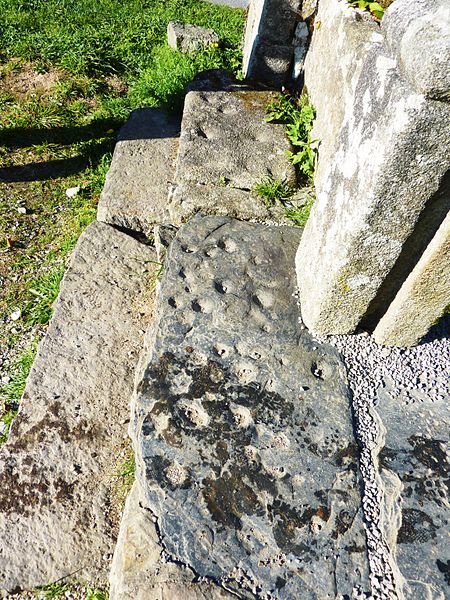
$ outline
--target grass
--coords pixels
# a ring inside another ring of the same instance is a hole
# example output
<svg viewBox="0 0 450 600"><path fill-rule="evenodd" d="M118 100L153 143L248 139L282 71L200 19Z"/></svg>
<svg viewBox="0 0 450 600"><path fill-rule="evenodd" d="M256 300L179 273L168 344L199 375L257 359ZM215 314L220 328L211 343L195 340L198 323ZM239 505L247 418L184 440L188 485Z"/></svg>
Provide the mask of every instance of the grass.
<svg viewBox="0 0 450 600"><path fill-rule="evenodd" d="M135 458L130 439L127 442L121 453L119 462L118 462L112 477L113 489L113 497L114 505L121 511L123 510L127 496L130 491L135 479L135 472L136 468L135 463Z"/></svg>
<svg viewBox="0 0 450 600"><path fill-rule="evenodd" d="M266 177L254 186L253 192L264 201L265 205L269 207L273 206L278 202L284 203L286 201L292 196L293 192L292 188L285 182L280 179L276 179L271 177Z"/></svg>
<svg viewBox="0 0 450 600"><path fill-rule="evenodd" d="M304 227L308 219L314 202L314 198L309 198L305 204L299 207L285 207L286 216L296 225L300 227Z"/></svg>
<svg viewBox="0 0 450 600"><path fill-rule="evenodd" d="M69 256L81 233L95 217L96 208L113 152L117 131L135 108L164 106L173 111L181 111L186 86L197 72L211 68L229 68L239 75L241 63L241 42L245 18L244 12L198 0L76 0L0 0L2 23L0 30L0 324L0 366L3 374L12 373L24 339L37 339L44 334ZM186 56L166 45L166 27L170 19L214 28L222 41L218 48L203 48ZM10 318L17 308L22 314L17 321ZM69 188L79 188L73 197L65 194ZM9 357L2 365L1 355Z"/></svg>
<svg viewBox="0 0 450 600"><path fill-rule="evenodd" d="M25 387L26 381L36 353L36 344L33 344L32 347L22 352L16 360L12 367L10 381L2 387L0 394L1 410L1 420L4 424L3 432L0 435L0 445L4 443L8 436L11 425L18 411L20 401Z"/></svg>
<svg viewBox="0 0 450 600"><path fill-rule="evenodd" d="M62 582L57 582L42 586L35 590L35 597L40 600L50 600L66 598L66 594L70 595L75 593L79 596L81 591L85 600L108 600L108 593L105 589L94 587L96 588L85 587L74 584Z"/></svg>

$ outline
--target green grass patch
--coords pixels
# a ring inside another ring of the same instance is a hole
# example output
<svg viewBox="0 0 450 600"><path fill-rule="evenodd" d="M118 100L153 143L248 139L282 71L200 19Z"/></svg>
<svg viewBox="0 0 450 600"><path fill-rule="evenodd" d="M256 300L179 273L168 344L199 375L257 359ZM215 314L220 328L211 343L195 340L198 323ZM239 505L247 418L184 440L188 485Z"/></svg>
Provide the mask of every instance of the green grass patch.
<svg viewBox="0 0 450 600"><path fill-rule="evenodd" d="M255 185L253 189L253 192L264 201L265 205L269 207L273 206L278 202L284 203L286 201L293 195L293 189L288 184L280 179L270 177L266 177Z"/></svg>
<svg viewBox="0 0 450 600"><path fill-rule="evenodd" d="M305 204L299 207L289 206L285 207L286 216L296 225L300 227L304 227L308 219L314 202L314 198L309 198Z"/></svg>
<svg viewBox="0 0 450 600"><path fill-rule="evenodd" d="M1 421L5 424L0 435L0 445L4 443L7 439L12 422L17 414L21 397L25 388L26 381L35 357L37 344L35 342L31 348L21 353L13 365L11 372L11 377L9 382L0 388L1 415Z"/></svg>
<svg viewBox="0 0 450 600"><path fill-rule="evenodd" d="M35 597L40 600L55 600L69 597L75 594L79 596L82 595L85 600L108 600L108 592L104 589L96 587L92 588L70 583L63 582L61 581L42 586L36 589L34 593Z"/></svg>

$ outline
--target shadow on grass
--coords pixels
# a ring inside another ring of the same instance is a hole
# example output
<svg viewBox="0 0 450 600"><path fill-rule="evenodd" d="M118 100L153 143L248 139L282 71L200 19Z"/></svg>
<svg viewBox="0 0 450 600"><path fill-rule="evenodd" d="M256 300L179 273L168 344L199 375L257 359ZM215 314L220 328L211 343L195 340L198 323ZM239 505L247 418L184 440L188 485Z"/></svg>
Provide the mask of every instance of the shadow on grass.
<svg viewBox="0 0 450 600"><path fill-rule="evenodd" d="M39 181L67 177L82 171L88 166L96 167L102 156L113 149L116 141L114 135L123 123L115 121L105 120L96 122L88 126L32 129L20 128L13 128L0 131L0 145L6 146L10 150L29 147L46 143L51 144L68 146L76 143L100 140L106 138L103 142L95 143L92 148L88 148L78 156L66 158L0 168L0 181L5 183ZM171 138L179 136L180 119L167 114L163 109L152 108L134 110L129 121L120 130L117 136L117 141Z"/></svg>

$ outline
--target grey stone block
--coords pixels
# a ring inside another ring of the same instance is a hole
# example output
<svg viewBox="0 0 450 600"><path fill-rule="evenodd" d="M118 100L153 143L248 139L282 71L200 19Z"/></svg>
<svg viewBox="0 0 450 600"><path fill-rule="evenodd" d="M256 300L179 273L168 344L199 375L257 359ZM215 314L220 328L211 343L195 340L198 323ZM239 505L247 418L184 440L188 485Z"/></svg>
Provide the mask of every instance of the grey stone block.
<svg viewBox="0 0 450 600"><path fill-rule="evenodd" d="M219 44L220 39L214 30L184 23L176 21L170 21L167 27L167 35L168 45L172 48L187 53L195 51L197 48L210 46L213 44Z"/></svg>
<svg viewBox="0 0 450 600"><path fill-rule="evenodd" d="M157 517L161 543L172 557L193 569L199 577L209 576L242 598L323 598L368 591L368 580L365 538L361 517L356 452L345 369L336 351L312 338L298 320L298 307L294 297L293 260L301 231L287 227L265 227L221 217L195 218L180 229L167 254L155 325L148 334L133 409L131 431L137 454L137 475L147 504Z"/></svg>
<svg viewBox="0 0 450 600"><path fill-rule="evenodd" d="M346 45L347 33L360 24L346 17L350 8L343 3L324 0L320 4L318 17L323 25L314 32L313 42L306 63L307 72L311 53L317 52L320 47L314 40L323 35L333 49L333 56L316 55L315 63L320 68L306 77L313 104L323 91L318 117L324 131L330 119L329 105L339 104L339 98L333 95L334 86L319 83L333 77L336 56L347 65L348 78L336 77L336 82L344 85L343 104L345 110L335 138L325 137L319 147L319 166L315 179L317 198L304 232L298 254L298 280L304 321L316 334L352 333L364 317L372 311L380 311L387 300L377 293L401 262L412 259L403 251L425 213L429 214L429 231L435 231L440 223L440 215L449 208L449 196L444 194L439 197L439 206L430 207L430 200L445 183L445 174L450 166L448 147L448 123L450 119L450 107L447 103L428 100L412 88L401 75L396 61L388 51L380 34L373 33L366 46ZM391 280L391 289L398 289L405 279ZM336 52L333 45L336 38L340 40L342 52ZM410 250L418 261L420 254L414 245Z"/></svg>
<svg viewBox="0 0 450 600"><path fill-rule="evenodd" d="M392 303L374 331L374 337L377 343L384 345L407 346L416 345L426 334L432 325L443 313L446 306L450 305L450 213L449 213L421 258L403 285Z"/></svg>
<svg viewBox="0 0 450 600"><path fill-rule="evenodd" d="M82 235L71 259L47 334L41 343L22 398L20 412L13 424L9 441L0 449L0 594L19 589L29 589L73 575L79 581L106 580L117 531L116 507L112 506L112 475L125 434L137 355L142 343L142 333L151 318L152 303L148 280L155 254L153 249L103 223L94 222Z"/></svg>
<svg viewBox="0 0 450 600"><path fill-rule="evenodd" d="M173 182L180 124L177 118L169 115L161 109L148 108L134 111L130 119L120 131L114 153L112 162L99 203L97 217L101 221L139 232L148 233L152 225L161 221L167 202L169 187Z"/></svg>
<svg viewBox="0 0 450 600"><path fill-rule="evenodd" d="M417 0L413 3L407 0L397 0L388 9L382 21L382 29L394 54L398 58L401 69L416 90L430 98L450 100L450 6L447 0Z"/></svg>
<svg viewBox="0 0 450 600"><path fill-rule="evenodd" d="M449 425L448 412L445 399L436 401L426 398L419 403L407 405L389 396L389 387L379 390L377 410L384 427L383 445L377 453L380 475L384 490L384 508L381 514L381 524L385 538L388 542L400 573L399 582L403 579L402 597L413 600L446 598L448 590L448 567L450 559L450 546L448 536L448 472L449 466L448 429Z"/></svg>
<svg viewBox="0 0 450 600"><path fill-rule="evenodd" d="M270 207L266 206L261 198L249 192L227 186L199 185L184 184L175 188L169 197L168 212L168 217L171 222L177 224L185 223L198 213L205 215L229 216L241 220L290 224L281 205Z"/></svg>
<svg viewBox="0 0 450 600"><path fill-rule="evenodd" d="M258 80L275 87L279 87L284 84L290 75L290 67L293 55L292 42L295 27L297 23L300 2L296 0L250 0L244 43L243 60L243 71L246 77Z"/></svg>
<svg viewBox="0 0 450 600"><path fill-rule="evenodd" d="M164 550L160 543L152 513L142 505L140 487L136 481L127 499L121 522L119 535L111 567L110 578L109 600L160 600L165 597L174 600L215 600L236 597L210 582L195 582L196 576L193 571L180 565L163 559Z"/></svg>
<svg viewBox="0 0 450 600"><path fill-rule="evenodd" d="M245 91L209 91L189 92L186 98L182 123L176 176L177 184L208 185L218 186L224 180L233 187L249 190L264 177L269 176L286 180L289 184L295 184L295 170L284 153L291 148L283 126L266 123L266 107L273 98L271 92L255 90Z"/></svg>
<svg viewBox="0 0 450 600"><path fill-rule="evenodd" d="M254 56L254 61L248 71L246 76L260 82L269 82L272 87L279 89L288 82L291 75L291 71L294 55L294 48L292 44L286 45L273 45L269 43L259 43L255 49Z"/></svg>

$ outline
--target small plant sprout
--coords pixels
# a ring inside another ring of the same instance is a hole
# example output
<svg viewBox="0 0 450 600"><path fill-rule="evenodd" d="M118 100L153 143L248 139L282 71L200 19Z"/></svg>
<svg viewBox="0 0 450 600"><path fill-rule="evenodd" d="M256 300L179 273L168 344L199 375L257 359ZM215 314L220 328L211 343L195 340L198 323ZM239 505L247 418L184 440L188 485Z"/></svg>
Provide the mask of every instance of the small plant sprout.
<svg viewBox="0 0 450 600"><path fill-rule="evenodd" d="M278 202L283 203L289 199L293 195L293 190L287 183L280 179L276 179L272 177L266 177L254 186L253 192L264 201L265 205L269 207L273 206Z"/></svg>

